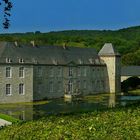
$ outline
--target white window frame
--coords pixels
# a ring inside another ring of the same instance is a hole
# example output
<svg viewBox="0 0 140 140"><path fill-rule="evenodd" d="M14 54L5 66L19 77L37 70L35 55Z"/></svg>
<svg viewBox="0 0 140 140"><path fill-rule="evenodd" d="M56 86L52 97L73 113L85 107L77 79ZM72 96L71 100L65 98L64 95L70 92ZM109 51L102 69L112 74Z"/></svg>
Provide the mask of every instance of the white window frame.
<svg viewBox="0 0 140 140"><path fill-rule="evenodd" d="M11 84L6 84L6 94L7 96L11 96L12 94L12 88Z"/></svg>
<svg viewBox="0 0 140 140"><path fill-rule="evenodd" d="M19 58L19 63L24 63L24 59L23 58Z"/></svg>
<svg viewBox="0 0 140 140"><path fill-rule="evenodd" d="M6 78L12 78L12 68L10 67L6 67L6 73L5 74ZM9 69L9 70L8 71L8 69Z"/></svg>
<svg viewBox="0 0 140 140"><path fill-rule="evenodd" d="M83 76L85 76L86 78L87 74L87 68L85 67L83 68L84 72L83 70Z"/></svg>
<svg viewBox="0 0 140 140"><path fill-rule="evenodd" d="M71 80L68 82L68 92L71 93L73 92L73 84Z"/></svg>
<svg viewBox="0 0 140 140"><path fill-rule="evenodd" d="M20 78L24 78L25 76L25 68L23 67L19 67L19 76Z"/></svg>
<svg viewBox="0 0 140 140"><path fill-rule="evenodd" d="M12 63L12 62L11 58L6 58L6 63Z"/></svg>
<svg viewBox="0 0 140 140"><path fill-rule="evenodd" d="M25 95L25 85L22 83L20 83L19 86L19 95Z"/></svg>
<svg viewBox="0 0 140 140"><path fill-rule="evenodd" d="M69 67L69 77L72 77L73 75L73 68L71 67Z"/></svg>

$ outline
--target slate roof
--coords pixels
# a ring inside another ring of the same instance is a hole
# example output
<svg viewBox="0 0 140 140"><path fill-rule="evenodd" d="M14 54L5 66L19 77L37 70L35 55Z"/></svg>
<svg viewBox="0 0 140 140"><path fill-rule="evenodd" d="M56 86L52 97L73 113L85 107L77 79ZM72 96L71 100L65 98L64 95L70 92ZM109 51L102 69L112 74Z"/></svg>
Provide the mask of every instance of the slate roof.
<svg viewBox="0 0 140 140"><path fill-rule="evenodd" d="M140 76L140 66L125 66L121 68L121 76Z"/></svg>
<svg viewBox="0 0 140 140"><path fill-rule="evenodd" d="M112 43L105 43L103 47L99 52L98 54L101 56L105 56L103 55L107 56L110 55L108 56L112 56L116 55L120 56L121 55L117 52Z"/></svg>
<svg viewBox="0 0 140 140"><path fill-rule="evenodd" d="M16 47L15 43L7 42L0 42L0 63L6 63L6 58L10 58L12 60L12 64L17 63L19 63L19 59L23 59L25 64L27 63L28 64L60 64L64 65L72 62L76 64L91 64L91 61L88 60L92 60L93 64L103 64L99 61L99 57L95 49L91 48L85 48L71 47L67 47L65 50L63 47L57 46L32 46L31 44L25 45L21 44L17 46Z"/></svg>

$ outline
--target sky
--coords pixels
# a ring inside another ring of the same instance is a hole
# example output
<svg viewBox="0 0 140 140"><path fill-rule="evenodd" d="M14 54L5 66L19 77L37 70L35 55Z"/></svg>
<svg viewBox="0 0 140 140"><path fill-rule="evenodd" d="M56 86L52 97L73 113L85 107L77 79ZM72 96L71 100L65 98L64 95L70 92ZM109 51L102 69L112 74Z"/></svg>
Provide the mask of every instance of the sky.
<svg viewBox="0 0 140 140"><path fill-rule="evenodd" d="M114 30L127 27L140 25L140 0L10 0L13 1L13 8L11 12L12 13L11 20L11 25L9 29L5 31L0 25L0 33L15 32L30 32L39 31L44 32L64 30L98 30L96 29L105 30L103 29L110 30ZM0 15L1 17L2 20L2 11Z"/></svg>

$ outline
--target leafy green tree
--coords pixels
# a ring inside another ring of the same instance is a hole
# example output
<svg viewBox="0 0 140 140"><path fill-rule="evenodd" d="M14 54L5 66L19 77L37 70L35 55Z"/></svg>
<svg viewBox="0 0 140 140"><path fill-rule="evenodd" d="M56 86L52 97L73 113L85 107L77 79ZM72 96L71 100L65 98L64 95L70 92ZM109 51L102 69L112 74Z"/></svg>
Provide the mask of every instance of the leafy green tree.
<svg viewBox="0 0 140 140"><path fill-rule="evenodd" d="M9 18L11 15L10 11L11 13L12 3L10 0L1 0L0 3L0 5L4 5L4 10L3 8L4 14L4 18L3 27L6 29L8 29L10 25L10 21Z"/></svg>
<svg viewBox="0 0 140 140"><path fill-rule="evenodd" d="M140 78L136 77L131 77L121 83L121 88L123 92L128 92L128 90L136 89L140 84Z"/></svg>

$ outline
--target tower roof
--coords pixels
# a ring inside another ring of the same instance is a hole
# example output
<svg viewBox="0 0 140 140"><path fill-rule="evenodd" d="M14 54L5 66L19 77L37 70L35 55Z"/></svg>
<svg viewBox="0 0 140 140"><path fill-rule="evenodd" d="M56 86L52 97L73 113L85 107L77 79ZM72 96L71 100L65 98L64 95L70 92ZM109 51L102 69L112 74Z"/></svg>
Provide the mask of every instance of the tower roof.
<svg viewBox="0 0 140 140"><path fill-rule="evenodd" d="M119 56L120 55L115 49L112 43L105 43L103 47L99 52L98 54L101 56L105 55L106 56L113 56L116 55L114 56L118 55Z"/></svg>

